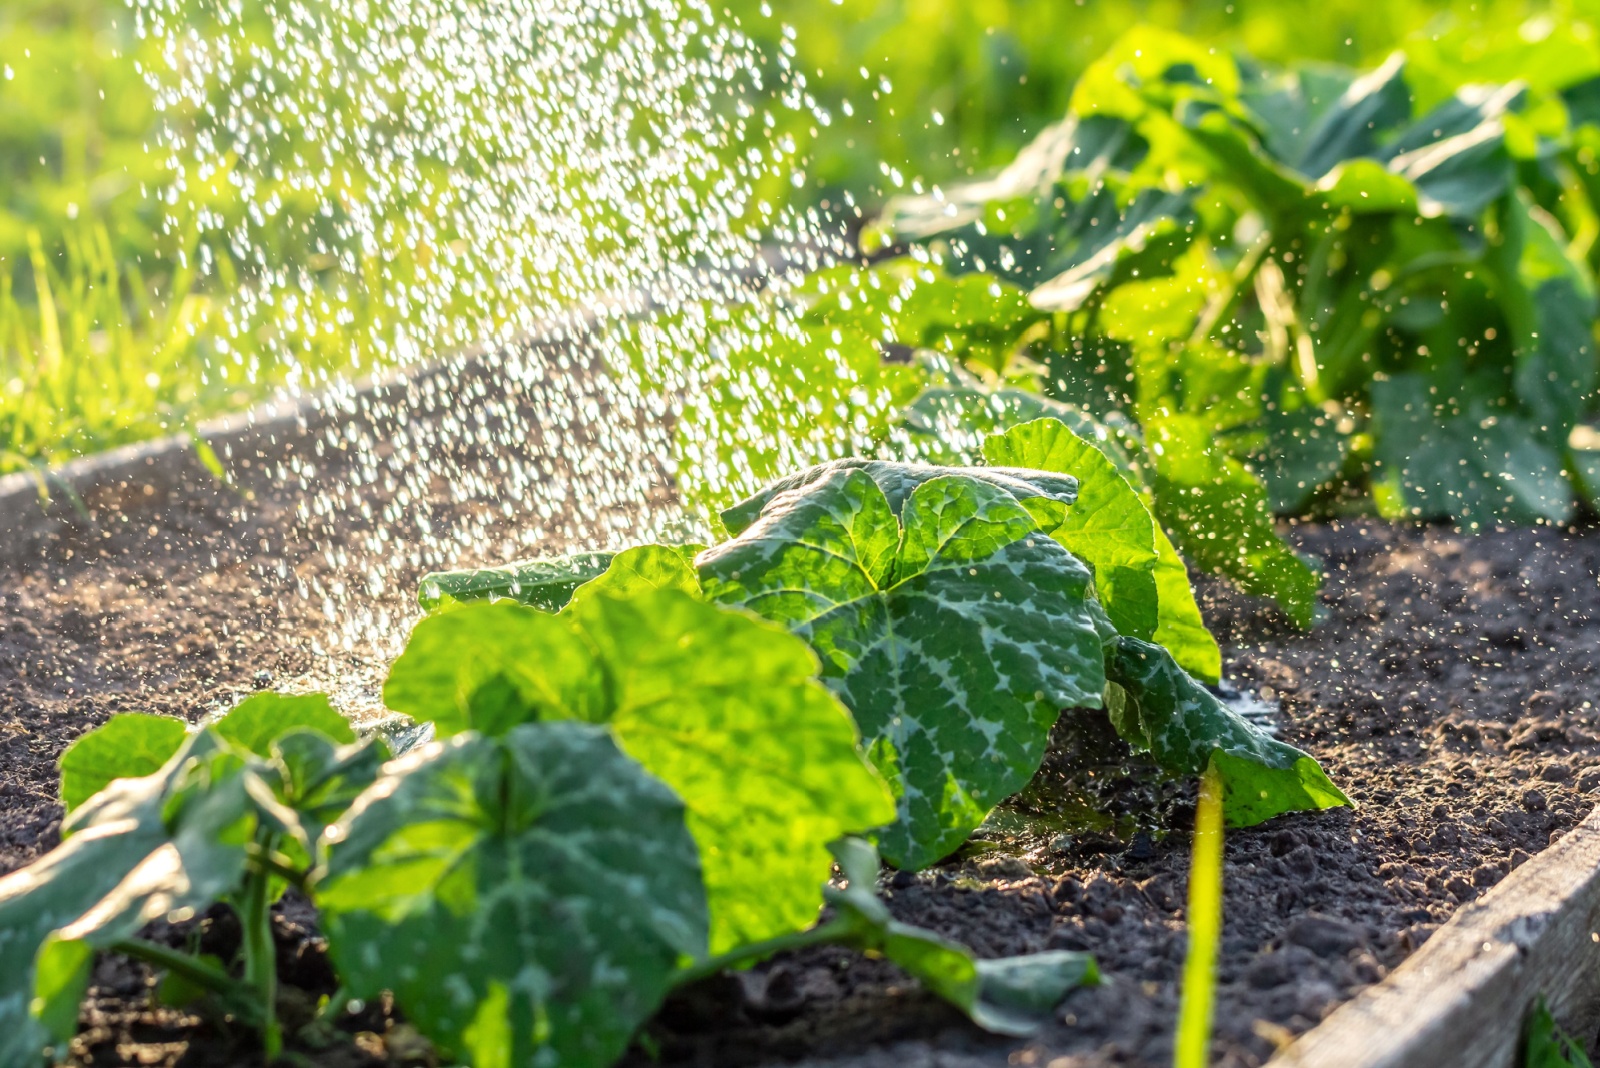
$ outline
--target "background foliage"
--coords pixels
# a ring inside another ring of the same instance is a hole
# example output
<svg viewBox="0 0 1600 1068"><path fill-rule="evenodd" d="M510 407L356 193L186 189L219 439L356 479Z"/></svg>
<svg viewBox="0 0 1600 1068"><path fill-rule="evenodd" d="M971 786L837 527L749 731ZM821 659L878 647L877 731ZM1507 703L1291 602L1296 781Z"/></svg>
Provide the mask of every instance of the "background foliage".
<svg viewBox="0 0 1600 1068"><path fill-rule="evenodd" d="M273 358L283 339L263 336L223 337L216 312L231 279L225 268L204 288L195 283L193 220L170 219L162 198L174 197L174 180L155 141L156 114L141 72L159 66L158 45L135 34L133 12L118 0L16 0L0 10L0 472L161 434L260 398L282 384L290 369ZM1445 82L1464 75L1502 79L1529 66L1508 42L1543 46L1532 74L1595 65L1595 33L1568 5L1410 0L1380 6L1347 0L1201 2L1058 0L734 0L729 9L770 53L786 48L832 122L819 130L809 116L791 112L791 131L812 157L803 189L775 184L765 195L812 204L848 218L891 195L993 168L1064 112L1078 74L1133 21L1144 20L1197 35L1222 49L1241 47L1267 61L1299 56L1364 64L1408 39L1415 64ZM362 355L350 344L305 345L298 362L309 370L341 371ZM224 193L186 181L184 211L238 211ZM364 326L361 309L334 307L350 333ZM286 247L282 256L305 259L312 251ZM1562 42L1560 62L1552 65L1551 41ZM303 341L328 333L317 322Z"/></svg>

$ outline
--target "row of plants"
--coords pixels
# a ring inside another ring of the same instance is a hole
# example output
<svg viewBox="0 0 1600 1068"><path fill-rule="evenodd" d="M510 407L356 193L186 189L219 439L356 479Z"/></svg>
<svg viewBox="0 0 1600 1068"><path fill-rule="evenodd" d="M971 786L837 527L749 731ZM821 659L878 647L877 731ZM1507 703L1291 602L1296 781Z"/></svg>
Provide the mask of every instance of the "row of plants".
<svg viewBox="0 0 1600 1068"><path fill-rule="evenodd" d="M270 1053L281 1048L269 908L291 886L316 903L341 985L332 1008L389 990L408 1019L441 1050L475 1065L608 1065L675 986L788 949L828 942L886 956L988 1029L1025 1034L1075 985L1096 981L1092 959L1070 952L982 962L939 936L895 922L876 893L880 854L899 869L918 870L944 859L1038 769L1059 718L1099 716L1151 764L1174 776L1206 775L1231 825L1348 803L1312 758L1242 720L1201 683L1216 676L1216 653L1182 571L1167 570L1153 513L1114 465L1059 420L1041 419L985 439L983 466L947 467L848 458L799 471L722 513L729 538L715 545L648 545L426 577L418 594L427 611L385 681L383 702L433 738L397 755L381 737L358 738L323 696L258 695L198 730L163 717L125 713L81 738L62 757L63 845L0 883L0 1063L26 1065L69 1044L96 953L119 952L162 972L160 994L258 1029ZM153 920L184 921L220 901L232 906L244 930L239 961L216 960L141 934Z"/></svg>
<svg viewBox="0 0 1600 1068"><path fill-rule="evenodd" d="M1201 568L1275 600L1297 625L1317 618L1315 566L1288 548L1274 517L1377 513L1387 519L1452 519L1468 529L1501 522L1567 522L1600 506L1600 433L1592 425L1596 408L1595 267L1600 264L1600 81L1582 64L1554 62L1533 80L1451 89L1430 65L1397 54L1368 73L1313 63L1279 70L1153 28L1135 30L1083 75L1066 118L1047 130L994 177L893 202L866 237L870 265L832 266L756 306L699 309L724 354L722 376L684 406L678 427L678 479L686 498L717 528L716 508L800 459L841 455L841 448L950 463L975 459L984 433L1047 415L1066 421L1103 453L1144 497L1177 549ZM635 349L659 345L650 327L639 327ZM777 328L770 301L790 314Z"/></svg>

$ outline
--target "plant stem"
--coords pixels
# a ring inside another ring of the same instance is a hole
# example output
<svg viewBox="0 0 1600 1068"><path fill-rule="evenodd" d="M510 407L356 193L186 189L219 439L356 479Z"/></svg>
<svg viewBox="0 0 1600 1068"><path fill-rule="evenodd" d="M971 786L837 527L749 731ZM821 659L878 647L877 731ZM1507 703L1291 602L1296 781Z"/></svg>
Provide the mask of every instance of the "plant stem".
<svg viewBox="0 0 1600 1068"><path fill-rule="evenodd" d="M852 919L840 918L807 930L778 936L767 940L738 947L725 953L696 963L679 971L674 980L674 986L681 986L708 977L728 968L761 960L780 952L817 945L849 943L858 935L858 926Z"/></svg>
<svg viewBox="0 0 1600 1068"><path fill-rule="evenodd" d="M240 918L243 932L244 980L260 1007L261 1019L260 1026L269 1062L281 1052L282 1036L276 1017L276 960L271 928L269 885L273 873L264 861L273 855L271 832L264 828L257 834L257 865L251 865L240 902Z"/></svg>
<svg viewBox="0 0 1600 1068"><path fill-rule="evenodd" d="M248 855L252 864L259 867L264 874L276 876L283 879L298 890L305 891L308 873L295 867L287 856L279 852L264 850L253 844L247 848Z"/></svg>
<svg viewBox="0 0 1600 1068"><path fill-rule="evenodd" d="M1204 1068L1208 1064L1215 989L1215 964L1222 920L1223 872L1222 785L1218 772L1209 764L1201 779L1188 890L1188 942L1174 1056L1174 1068Z"/></svg>
<svg viewBox="0 0 1600 1068"><path fill-rule="evenodd" d="M259 1027L260 1022L255 992L247 985L214 965L166 946L138 939L127 939L115 943L110 947L113 951L176 974L217 995L233 1015L248 1026Z"/></svg>

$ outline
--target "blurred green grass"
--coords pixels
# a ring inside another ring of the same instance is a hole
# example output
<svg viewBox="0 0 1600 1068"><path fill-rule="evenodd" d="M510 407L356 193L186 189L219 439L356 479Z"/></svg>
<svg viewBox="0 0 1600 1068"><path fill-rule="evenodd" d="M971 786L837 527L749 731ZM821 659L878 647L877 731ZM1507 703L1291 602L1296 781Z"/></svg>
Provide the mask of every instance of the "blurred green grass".
<svg viewBox="0 0 1600 1068"><path fill-rule="evenodd" d="M135 34L132 11L119 0L10 0L0 8L0 472L24 469L167 433L267 397L297 371L277 357L284 339L262 331L228 334L217 311L235 277L227 263L197 282L195 228L164 205L175 178L157 141L155 98L140 71L160 68L160 44ZM826 127L795 111L787 131L810 151L806 185L798 191L779 179L764 194L848 215L901 189L980 172L1009 160L1034 133L1063 113L1076 75L1135 21L1154 22L1274 61L1303 56L1362 64L1405 42L1425 51L1439 41L1435 66L1461 81L1472 80L1472 42L1507 33L1588 33L1565 5L1444 0L1233 0L769 0L731 0L729 11L770 54L793 50L792 66L831 118ZM293 345L299 370L338 373L374 351L358 335L371 327L369 296L336 299ZM183 211L238 212L222 192L189 181ZM291 242L276 254L305 260L312 250Z"/></svg>

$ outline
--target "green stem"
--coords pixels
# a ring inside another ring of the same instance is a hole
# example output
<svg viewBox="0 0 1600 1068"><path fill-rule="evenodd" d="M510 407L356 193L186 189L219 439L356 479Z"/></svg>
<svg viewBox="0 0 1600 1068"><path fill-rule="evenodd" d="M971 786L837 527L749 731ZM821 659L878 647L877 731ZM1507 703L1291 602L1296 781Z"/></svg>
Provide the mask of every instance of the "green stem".
<svg viewBox="0 0 1600 1068"><path fill-rule="evenodd" d="M859 924L850 918L838 918L816 927L741 946L722 954L696 963L680 970L675 977L674 986L681 986L706 978L723 970L765 959L780 952L827 944L849 944L859 935Z"/></svg>
<svg viewBox="0 0 1600 1068"><path fill-rule="evenodd" d="M264 874L277 876L303 892L307 889L308 872L296 868L287 856L280 852L264 850L253 843L246 849L251 862Z"/></svg>
<svg viewBox="0 0 1600 1068"><path fill-rule="evenodd" d="M276 970L275 947L272 937L269 891L272 872L265 861L276 853L271 847L274 833L264 828L258 834L256 857L258 864L251 867L240 903L240 918L243 932L244 980L260 1007L262 1033L269 1061L281 1053L282 1041L281 1030L276 1019Z"/></svg>
<svg viewBox="0 0 1600 1068"><path fill-rule="evenodd" d="M175 974L217 995L233 1015L248 1026L257 1027L261 1024L254 990L247 984L235 979L222 969L205 961L166 946L138 939L126 939L111 945L113 951Z"/></svg>

